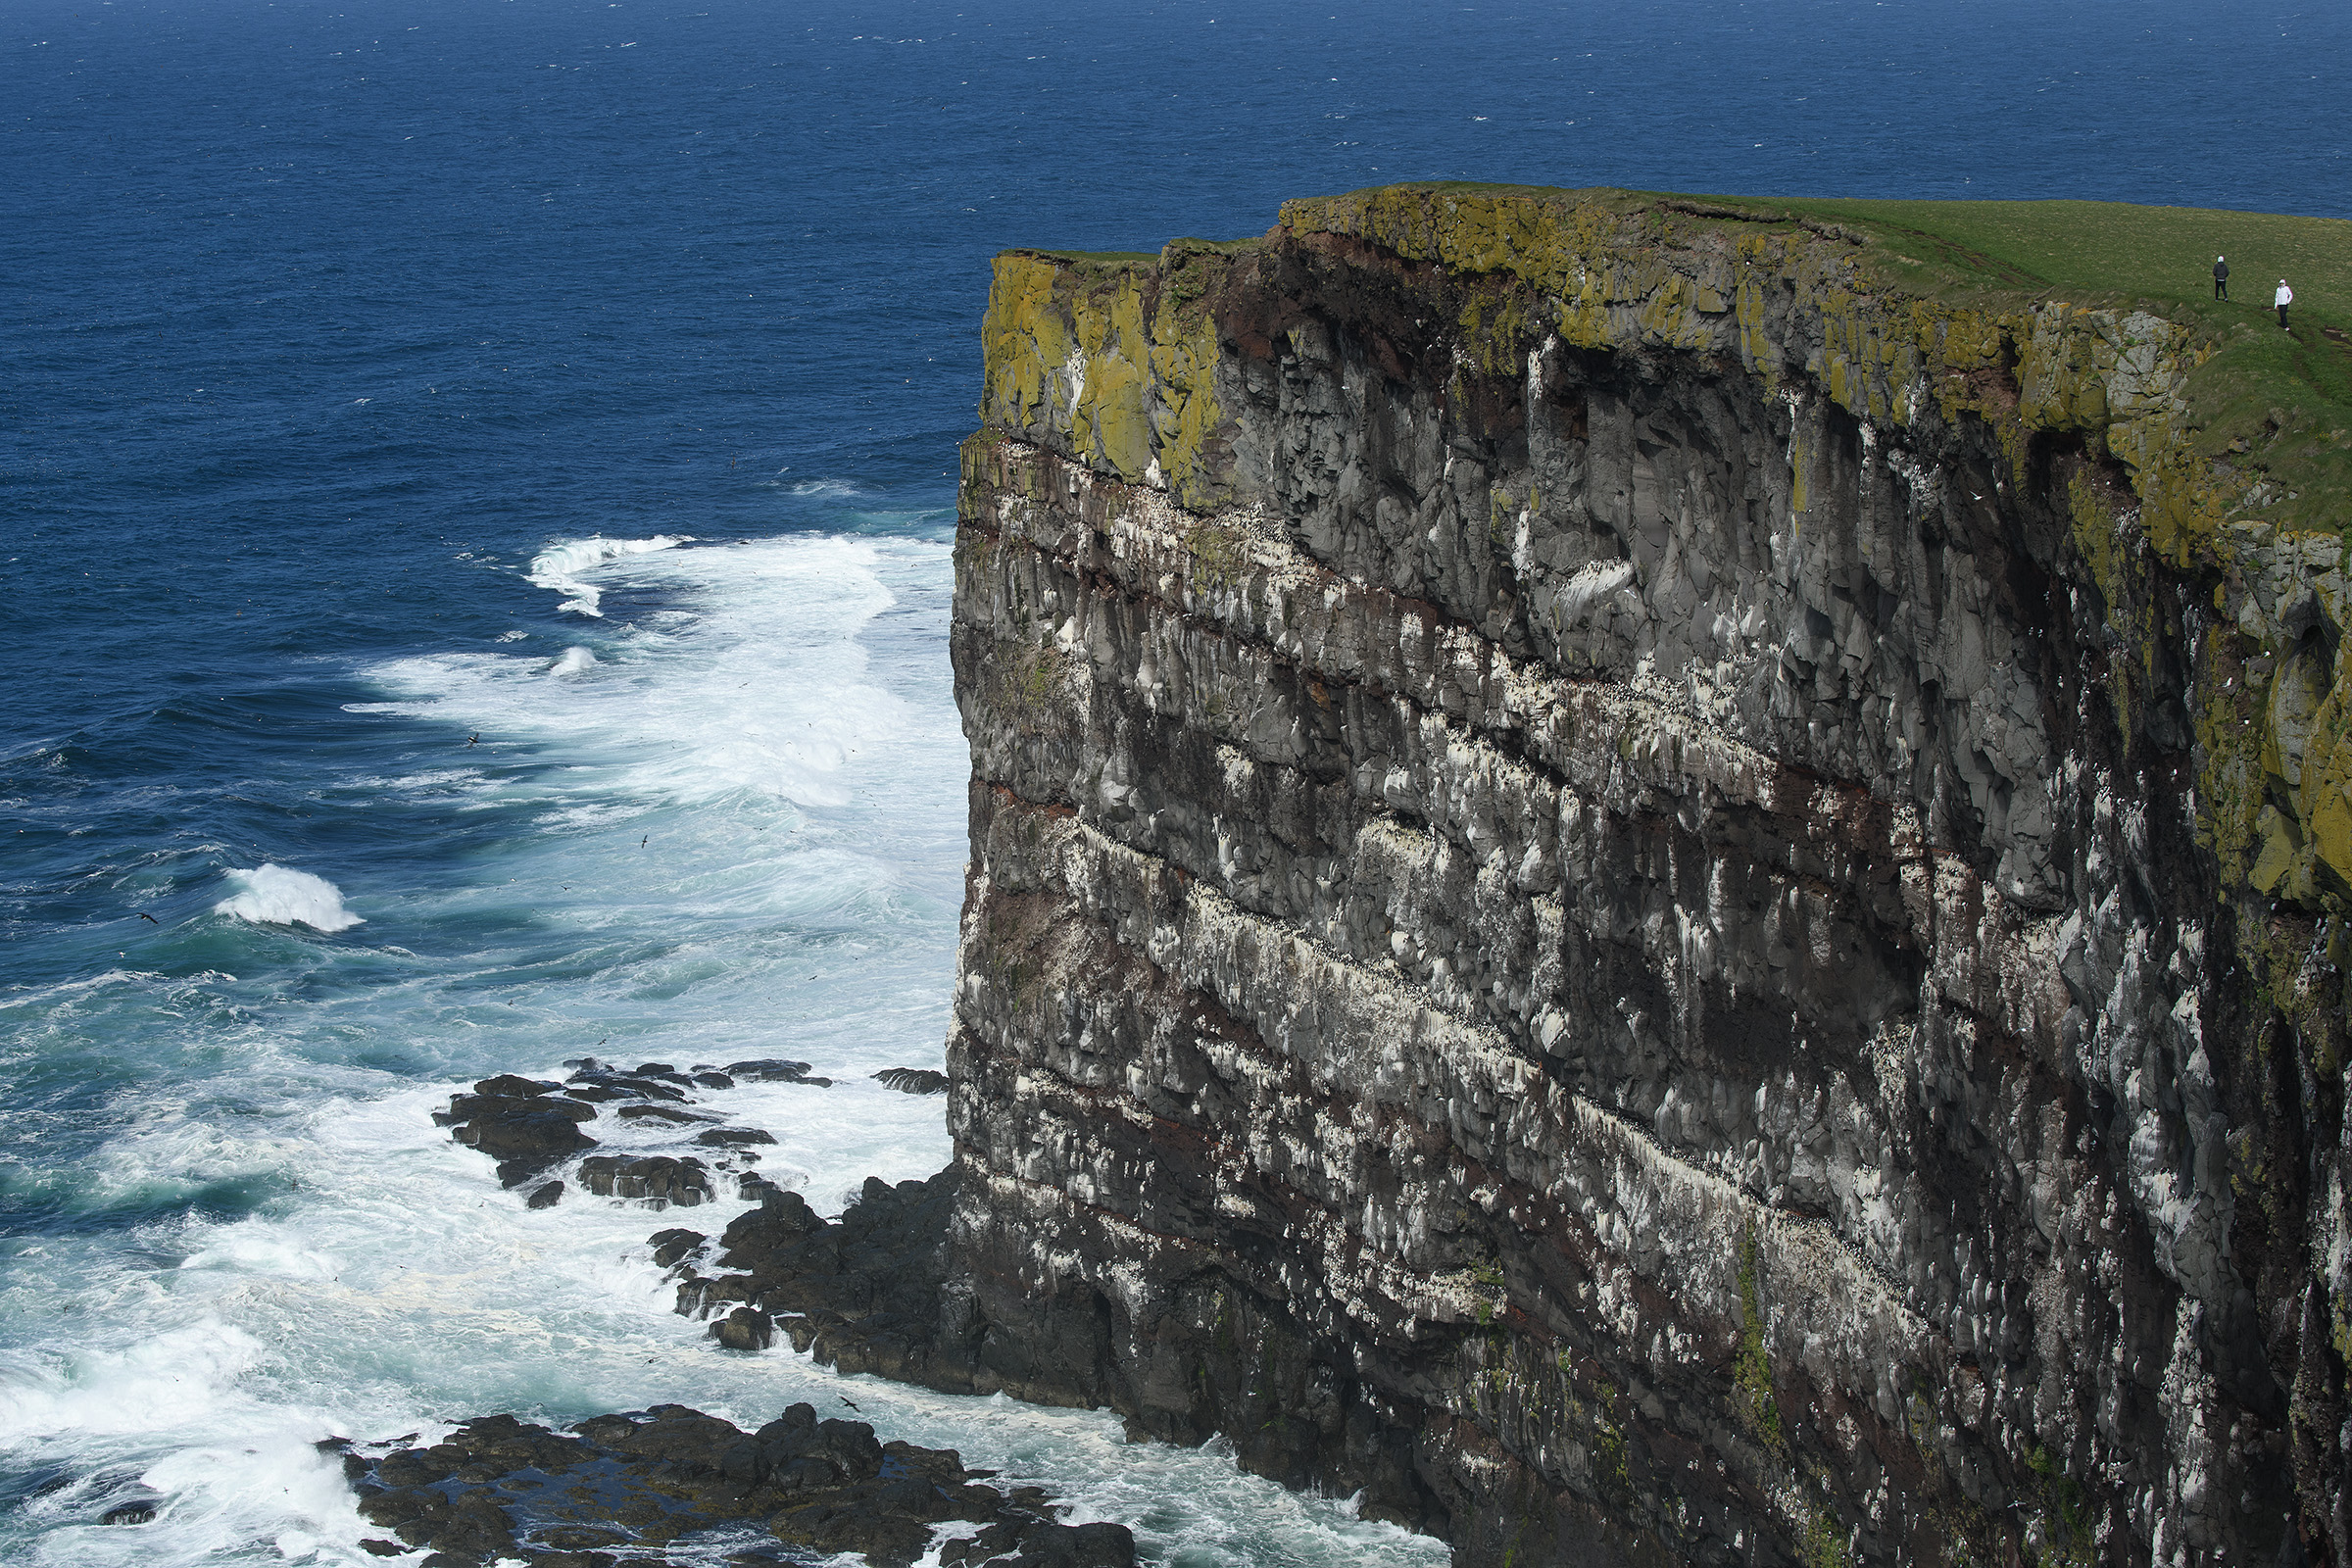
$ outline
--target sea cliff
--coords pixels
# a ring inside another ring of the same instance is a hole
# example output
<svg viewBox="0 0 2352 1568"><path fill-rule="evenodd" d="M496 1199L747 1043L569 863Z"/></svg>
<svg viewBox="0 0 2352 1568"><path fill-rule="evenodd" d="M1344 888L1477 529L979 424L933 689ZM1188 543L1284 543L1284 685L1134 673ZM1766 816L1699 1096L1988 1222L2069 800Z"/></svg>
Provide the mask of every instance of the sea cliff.
<svg viewBox="0 0 2352 1568"><path fill-rule="evenodd" d="M1016 251L1000 259L987 317L983 427L963 448L952 657L973 762L969 878L950 1059L957 1169L934 1383L1120 1409L1139 1432L1189 1443L1222 1432L1248 1466L1448 1537L1463 1564L2344 1561L2352 1269L2343 1105L2346 929L2352 880L2352 697L2335 656L2348 599L2334 472L2327 388L2241 420L2230 339L2162 302L2060 295L1918 228L1792 209L1592 193L1412 186L1290 204L1264 239L1108 257Z"/></svg>

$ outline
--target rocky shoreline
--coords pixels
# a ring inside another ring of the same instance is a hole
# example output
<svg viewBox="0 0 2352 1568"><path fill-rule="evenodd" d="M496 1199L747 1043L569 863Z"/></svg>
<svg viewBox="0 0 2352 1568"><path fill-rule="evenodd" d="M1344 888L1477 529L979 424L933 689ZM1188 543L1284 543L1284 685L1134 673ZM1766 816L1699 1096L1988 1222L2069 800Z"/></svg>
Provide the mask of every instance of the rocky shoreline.
<svg viewBox="0 0 2352 1568"><path fill-rule="evenodd" d="M2352 1523L2352 1123L2345 1089L2352 703L2337 646L2351 601L2338 537L2297 541L2195 443L2196 329L2132 305L1914 293L1880 241L1776 215L1604 192L1473 191L1448 185L1292 203L1264 240L1122 257L1015 251L998 259L980 430L962 449L950 654L973 766L968 864L948 1052L950 1172L865 1193L835 1221L760 1175L759 1138L710 1098L756 1068L579 1063L570 1082L488 1078L445 1119L537 1205L580 1190L663 1210L748 1200L717 1235L676 1225L652 1241L686 1313L746 1353L787 1341L823 1362L950 1391L1117 1410L1132 1432L1183 1445L1227 1433L1240 1466L1448 1540L1459 1568L1548 1562L1768 1568L2345 1562Z"/></svg>
<svg viewBox="0 0 2352 1568"><path fill-rule="evenodd" d="M940 1539L942 1565L1003 1564L1007 1568L1132 1568L1133 1538L1123 1525L1059 1523L1041 1489L985 1486L993 1473L966 1470L956 1452L877 1440L869 1423L818 1418L810 1404L797 1403L754 1433L679 1404L594 1417L561 1433L503 1414L472 1419L429 1447L347 1448L342 1458L364 1517L391 1534L363 1541L363 1548L386 1557L430 1547L425 1568L464 1568L515 1559L538 1568L653 1568L669 1562L664 1547L683 1539L717 1544L732 1565L783 1564L820 1553L859 1552L877 1568L907 1568Z"/></svg>
<svg viewBox="0 0 2352 1568"><path fill-rule="evenodd" d="M880 1439L868 1422L820 1418L804 1402L753 1432L677 1403L596 1416L561 1432L503 1413L472 1418L431 1446L329 1440L359 1496L361 1516L386 1533L361 1544L382 1557L425 1550L424 1568L476 1568L506 1560L546 1568L657 1568L674 1541L718 1548L729 1564L782 1563L857 1551L877 1568L905 1568L938 1545L941 1568L1132 1568L1133 1533L1119 1523L1065 1524L1043 1489L990 1487L994 1472L966 1470L956 1452ZM710 1335L726 1348L757 1353L783 1340L824 1364L953 1392L971 1392L970 1359L939 1335L956 1171L891 1186L873 1178L837 1221L819 1218L803 1198L758 1174L759 1149L777 1142L766 1129L736 1125L710 1098L748 1079L824 1085L803 1062L765 1060L681 1070L660 1062L624 1070L585 1057L563 1082L506 1074L482 1080L434 1118L459 1142L496 1160L499 1180L538 1209L560 1203L571 1190L659 1211L707 1205L722 1192L758 1201L713 1237L678 1226L649 1236L655 1258L677 1283L676 1311L710 1321ZM611 1153L586 1128L610 1120L674 1132L674 1147ZM892 1068L883 1081L909 1094L935 1093L935 1072Z"/></svg>

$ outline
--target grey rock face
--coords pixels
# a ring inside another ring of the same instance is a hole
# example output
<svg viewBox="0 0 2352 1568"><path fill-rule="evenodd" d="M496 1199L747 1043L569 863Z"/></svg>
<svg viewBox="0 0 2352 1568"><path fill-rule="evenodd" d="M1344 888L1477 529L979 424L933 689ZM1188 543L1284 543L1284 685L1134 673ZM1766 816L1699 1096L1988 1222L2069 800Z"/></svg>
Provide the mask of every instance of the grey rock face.
<svg viewBox="0 0 2352 1568"><path fill-rule="evenodd" d="M1517 288L1293 226L1214 270L1179 251L1107 281L1079 263L1010 258L991 311L989 427L965 446L953 653L973 765L971 867L950 1064L960 1184L941 1355L969 1358L971 1388L1120 1408L1142 1432L1186 1442L1223 1431L1252 1469L1365 1494L1367 1511L1446 1533L1462 1562L2235 1562L2277 1555L2290 1513L2327 1546L2344 1534L2336 1276L2304 1250L2340 1209L2340 1098L2265 1122L2314 1095L2225 956L2245 939L2199 830L2197 597L2159 573L2120 605L2082 556L2082 494L2129 494L2132 475L2072 438L2016 437L1975 403L1824 377L1823 344L1844 329L1800 275L1731 285L1716 251L1642 261L1642 293L1541 305L1600 338L1478 329ZM1107 402L1123 376L1146 381L1132 429ZM2176 384L2145 355L2132 396Z"/></svg>

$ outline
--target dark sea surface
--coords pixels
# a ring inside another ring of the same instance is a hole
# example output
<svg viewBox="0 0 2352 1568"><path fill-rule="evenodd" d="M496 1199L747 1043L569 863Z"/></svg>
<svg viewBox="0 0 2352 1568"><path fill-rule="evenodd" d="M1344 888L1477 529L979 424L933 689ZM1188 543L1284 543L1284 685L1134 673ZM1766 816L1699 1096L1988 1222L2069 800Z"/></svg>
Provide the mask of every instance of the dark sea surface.
<svg viewBox="0 0 2352 1568"><path fill-rule="evenodd" d="M2352 216L2352 9L1839 0L1592 5L645 5L516 0L368 5L9 0L0 23L0 1561L33 1564L359 1563L360 1525L318 1437L385 1438L492 1408L554 1419L675 1398L754 1423L845 1382L789 1355L730 1356L667 1310L643 1210L574 1202L530 1214L427 1117L462 1080L582 1054L696 1062L789 1054L840 1083L748 1091L737 1108L783 1139L765 1168L831 1211L865 1175L925 1175L948 1154L940 1102L886 1093L867 1073L941 1062L962 864L965 763L944 651L956 446L973 425L989 256L1013 244L1123 249L1263 231L1282 198L1428 176L1765 194L2094 198ZM1122 1445L1112 1420L858 1383L878 1425L1050 1485L1137 1530L1150 1559L1190 1565L1443 1561L1443 1548L1237 1475L1224 1453ZM109 1503L143 1490L167 1499L154 1525L97 1527Z"/></svg>

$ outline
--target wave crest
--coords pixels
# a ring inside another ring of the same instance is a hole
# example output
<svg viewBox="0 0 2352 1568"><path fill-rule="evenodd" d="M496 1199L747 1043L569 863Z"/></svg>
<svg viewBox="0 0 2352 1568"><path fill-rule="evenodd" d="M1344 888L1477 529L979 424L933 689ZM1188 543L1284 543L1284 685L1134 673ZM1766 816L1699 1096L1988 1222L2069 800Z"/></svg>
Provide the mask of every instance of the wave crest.
<svg viewBox="0 0 2352 1568"><path fill-rule="evenodd" d="M268 863L254 869L231 868L224 873L241 885L238 892L215 906L215 912L227 914L252 923L303 924L322 932L337 932L365 922L346 908L339 888L318 875Z"/></svg>
<svg viewBox="0 0 2352 1568"><path fill-rule="evenodd" d="M694 540L692 536L658 535L646 540L613 540L598 536L556 544L533 558L526 580L537 586L567 595L558 612L569 612L601 618L601 588L577 580L578 575L622 558L672 549Z"/></svg>

